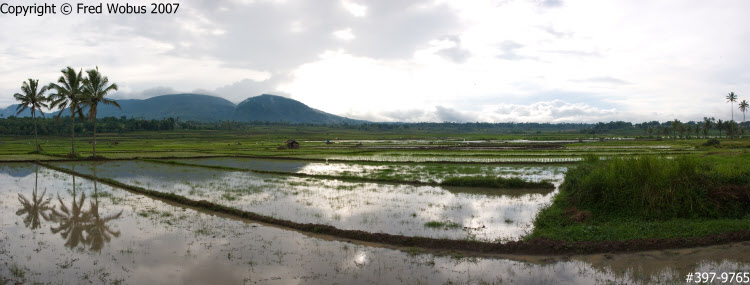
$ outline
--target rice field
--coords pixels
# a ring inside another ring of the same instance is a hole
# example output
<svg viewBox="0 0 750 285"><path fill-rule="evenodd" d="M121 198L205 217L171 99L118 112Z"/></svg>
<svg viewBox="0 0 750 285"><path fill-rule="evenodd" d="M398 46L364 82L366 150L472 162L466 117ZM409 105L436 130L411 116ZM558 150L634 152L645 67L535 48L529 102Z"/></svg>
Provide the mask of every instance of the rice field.
<svg viewBox="0 0 750 285"><path fill-rule="evenodd" d="M624 284L682 283L687 272L730 272L750 269L750 245L743 243L692 249L645 252L633 254L610 254L567 256L473 256L458 252L433 252L415 248L389 248L317 236L214 214L161 201L28 163L7 163L0 166L0 284L34 284L43 283L66 284L182 284L186 283L245 284L287 284L291 283L342 284L366 283L397 284L605 284ZM127 163L131 161L119 161L99 164L79 163L75 165L76 171L96 171L96 175L118 175L124 181L158 186L155 179L161 178L173 182L189 176L188 183L169 188L173 191L190 191L193 185L210 185L217 180L252 179L239 177L237 172L219 174L206 170L162 169L163 165L138 162L117 166L108 163ZM274 183L285 187L322 188L318 186L293 185L304 181L262 176L259 183ZM471 194L464 199L490 199ZM425 189L423 195L432 195L437 189ZM365 186L357 186L359 191L370 189Z"/></svg>
<svg viewBox="0 0 750 285"><path fill-rule="evenodd" d="M530 231L535 216L542 207L550 202L556 192L552 190L516 189L497 191L493 194L477 193L477 189L382 183L348 182L331 179L303 178L209 169L188 166L170 165L141 161L113 161L101 163L61 162L52 164L82 173L115 180L119 182L161 192L173 193L195 200L203 200L276 218L302 223L310 223L330 225L342 229L425 237L490 241L499 242L517 240ZM549 170L526 167L515 172L528 171L527 176L532 176L537 180L561 180L564 169ZM266 169L290 165L270 163ZM445 226L427 226L432 222L440 223Z"/></svg>

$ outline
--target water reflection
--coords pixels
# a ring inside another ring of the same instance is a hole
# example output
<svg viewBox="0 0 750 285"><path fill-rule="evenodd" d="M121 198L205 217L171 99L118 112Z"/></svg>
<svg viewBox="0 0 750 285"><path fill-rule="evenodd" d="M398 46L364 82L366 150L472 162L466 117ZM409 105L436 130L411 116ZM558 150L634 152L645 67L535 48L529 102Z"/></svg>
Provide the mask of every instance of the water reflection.
<svg viewBox="0 0 750 285"><path fill-rule="evenodd" d="M36 166L34 171L35 175L35 182L31 200L30 200L24 195L20 193L18 195L18 201L22 204L22 208L17 211L15 215L21 216L25 214L26 216L23 220L25 226L31 229L36 229L40 227L42 219L49 222L50 218L49 212L53 210L53 206L50 206L50 199L45 200L46 190L40 195L38 195L38 166Z"/></svg>
<svg viewBox="0 0 750 285"><path fill-rule="evenodd" d="M122 214L122 210L116 214L105 216L101 216L99 212L100 208L99 199L100 195L99 195L96 181L94 181L94 189L95 191L93 197L94 201L90 201L90 210L91 220L90 224L85 228L88 235L86 242L89 244L91 250L100 251L105 244L111 241L112 237L116 238L120 236L120 230L113 230L111 226L107 224L108 222L119 219Z"/></svg>
<svg viewBox="0 0 750 285"><path fill-rule="evenodd" d="M80 198L78 198L76 187L75 176L72 176L73 181L72 194L72 202L69 207L58 193L58 199L60 206L60 210L52 208L50 218L59 225L51 228L52 233L59 234L65 241L65 246L72 249L80 245L87 246L93 251L101 251L105 244L110 242L113 237L120 237L120 231L114 229L107 223L120 218L122 211L112 215L100 215L100 208L98 188L96 182L94 182L94 194L88 210L84 209L86 197L86 193L81 193Z"/></svg>

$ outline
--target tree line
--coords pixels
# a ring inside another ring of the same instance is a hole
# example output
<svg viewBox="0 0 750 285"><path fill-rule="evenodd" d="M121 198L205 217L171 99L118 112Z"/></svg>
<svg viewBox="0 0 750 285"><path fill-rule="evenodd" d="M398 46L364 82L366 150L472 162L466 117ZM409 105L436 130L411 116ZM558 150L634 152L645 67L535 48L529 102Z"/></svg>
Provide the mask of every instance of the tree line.
<svg viewBox="0 0 750 285"><path fill-rule="evenodd" d="M101 133L123 133L139 131L170 131L175 129L175 127L180 125L175 118L154 119L148 120L140 118L125 118L124 116L119 118L112 117L98 118L98 122L97 131ZM12 116L0 121L0 135L15 135L19 136L34 135L34 120L30 117L18 117ZM55 118L36 118L36 123L38 126L38 134L41 136L57 136L70 135L72 121L66 116L59 120ZM93 121L83 120L75 123L73 132L79 135L93 135Z"/></svg>

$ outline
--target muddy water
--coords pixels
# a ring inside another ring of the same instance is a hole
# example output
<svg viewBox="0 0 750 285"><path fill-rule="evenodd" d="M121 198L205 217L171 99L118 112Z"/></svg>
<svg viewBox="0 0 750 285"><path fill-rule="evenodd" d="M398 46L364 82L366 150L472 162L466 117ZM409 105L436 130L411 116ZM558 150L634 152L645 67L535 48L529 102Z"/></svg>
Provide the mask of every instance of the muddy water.
<svg viewBox="0 0 750 285"><path fill-rule="evenodd" d="M443 284L451 282L462 284L506 283L511 284L590 284L613 283L619 284L684 283L684 275L691 271L750 271L750 243L705 248L625 254L564 257L471 257L466 254L440 255L407 249L399 250L314 237L296 232L213 215L154 200L78 178L28 164L0 165L0 282L5 284L24 283L83 284L286 284L295 283L318 284Z"/></svg>
<svg viewBox="0 0 750 285"><path fill-rule="evenodd" d="M370 178L398 178L404 180L428 182L440 182L447 177L454 176L482 175L501 176L505 177L517 176L530 181L549 180L557 183L561 182L568 166L508 166L486 165L426 165L404 164L371 164L332 162L328 163L320 162L243 158L226 158L184 159L178 161L193 164L230 167L247 169L271 171L282 171L322 175L343 175Z"/></svg>
<svg viewBox="0 0 750 285"><path fill-rule="evenodd" d="M124 183L158 191L174 193L196 200L206 200L240 209L295 222L325 224L344 229L414 236L459 239L472 239L501 242L518 239L532 230L533 220L541 207L549 203L556 192L547 190L506 190L502 191L485 189L346 182L336 180L266 175L136 161L116 161L103 163L55 163L58 165L84 173L113 179Z"/></svg>

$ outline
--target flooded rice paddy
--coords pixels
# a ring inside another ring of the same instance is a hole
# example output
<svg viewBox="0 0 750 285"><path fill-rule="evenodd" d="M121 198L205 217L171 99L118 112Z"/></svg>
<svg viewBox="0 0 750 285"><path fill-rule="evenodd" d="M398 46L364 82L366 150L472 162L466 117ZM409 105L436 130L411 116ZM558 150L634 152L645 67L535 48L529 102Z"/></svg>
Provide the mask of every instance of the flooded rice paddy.
<svg viewBox="0 0 750 285"><path fill-rule="evenodd" d="M268 175L139 161L113 161L100 163L62 162L54 164L77 172L115 180L119 182L161 192L175 193L193 200L204 200L246 211L300 223L326 224L342 229L411 236L501 242L519 239L532 230L533 220L540 209L550 203L556 191L541 189L492 189L428 186L386 183L350 182L332 179L305 178L277 175ZM515 173L526 171L537 180L561 181L564 170L557 167L522 168L497 170L497 173ZM290 171L289 164L272 162L263 167L261 162L254 161L255 167L275 170L279 167ZM324 167L311 162L312 166L300 166L300 170L319 170ZM331 171L334 172L342 166L334 165Z"/></svg>
<svg viewBox="0 0 750 285"><path fill-rule="evenodd" d="M473 256L463 253L427 252L412 248L393 248L338 240L328 237L311 235L214 214L153 199L31 164L0 164L0 283L105 284L350 284L621 284L684 283L685 273L696 271L709 272L750 271L750 242L702 248L625 254L573 256ZM144 167L148 174L120 173L122 177L149 179L170 172L140 164L126 167ZM119 173L117 166L96 166L97 175ZM196 180L211 180L214 174L203 169L195 174ZM94 167L78 164L75 171L93 171Z"/></svg>
<svg viewBox="0 0 750 285"><path fill-rule="evenodd" d="M441 182L447 177L488 175L492 176L515 177L520 177L526 180L537 182L543 180L548 180L554 183L561 183L568 166L561 165L553 166L525 166L501 165L453 164L449 165L433 164L391 164L377 163L373 164L344 162L318 162L287 160L259 159L224 157L217 158L180 159L179 162L201 165L218 166L255 170L291 172L304 174L319 175L351 176L355 177L381 179L395 179L409 181L434 182Z"/></svg>

